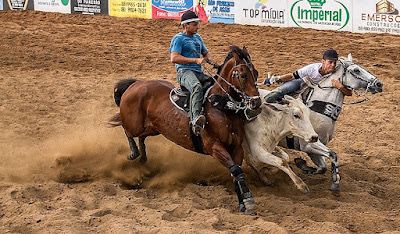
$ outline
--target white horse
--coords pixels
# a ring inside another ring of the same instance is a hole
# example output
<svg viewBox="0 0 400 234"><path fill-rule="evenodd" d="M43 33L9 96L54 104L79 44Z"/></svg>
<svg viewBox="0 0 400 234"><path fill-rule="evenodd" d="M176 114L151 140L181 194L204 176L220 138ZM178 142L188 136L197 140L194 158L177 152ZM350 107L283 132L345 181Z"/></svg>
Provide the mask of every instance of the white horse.
<svg viewBox="0 0 400 234"><path fill-rule="evenodd" d="M280 103L268 103L263 100L262 111L254 121L245 124L245 138L243 144L246 162L256 171L260 179L266 184L270 183L266 175L268 169L265 165L271 165L276 167L288 174L295 184L297 188L305 192L309 191L308 187L292 170L289 166L289 156L277 146L281 140L288 136L295 136L301 139L305 142L316 142L318 138L317 134L314 130L310 120L310 110L304 105L300 99L295 99L289 96L285 96ZM271 91L259 89L262 100ZM330 150L320 142L315 144L320 146L326 151Z"/></svg>
<svg viewBox="0 0 400 234"><path fill-rule="evenodd" d="M363 90L365 93L370 92L373 94L383 91L383 83L364 68L359 65L353 63L351 53L346 59L340 58L335 72L331 75L323 80L317 85L310 87L309 92L304 92L302 96L304 102L311 110L310 116L312 125L317 133L321 142L326 145L332 140L337 120L342 108L344 100L344 96L342 92L332 86L331 79L337 79L348 88L352 90ZM295 137L291 143L288 138L281 141L279 145L289 148L293 148L307 153L318 168L308 167L303 159L299 158L295 159L295 164L305 172L310 174L321 173L325 173L326 169L325 157L330 157L332 160L332 176L333 182L331 188L332 191L339 191L339 183L340 179L339 172L339 165L337 159L336 154L332 154L332 150L321 148L320 144L309 143L299 138Z"/></svg>

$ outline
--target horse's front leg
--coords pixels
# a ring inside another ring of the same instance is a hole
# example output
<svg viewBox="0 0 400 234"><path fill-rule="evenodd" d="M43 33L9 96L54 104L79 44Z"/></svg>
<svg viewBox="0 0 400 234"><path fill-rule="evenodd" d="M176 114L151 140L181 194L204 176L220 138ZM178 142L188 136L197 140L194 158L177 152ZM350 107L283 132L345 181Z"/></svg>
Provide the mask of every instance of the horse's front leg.
<svg viewBox="0 0 400 234"><path fill-rule="evenodd" d="M239 165L240 165L243 159L244 154L242 148L233 150L235 153L234 161L231 156L222 144L217 142L212 145L212 156L218 159L224 166L228 168L230 173L232 176L234 181L235 191L237 195L239 203L239 211L246 214L255 215L255 202L253 196L249 189L245 180L245 176L243 171Z"/></svg>
<svg viewBox="0 0 400 234"><path fill-rule="evenodd" d="M330 149L323 144L323 143L319 141L314 143L308 143L301 139L300 140L300 150L304 152L306 152L313 162L317 167L318 168L315 168L307 166L305 160L304 160L300 158L295 159L296 166L297 166L305 172L305 173L310 174L324 174L326 171L326 163L324 157L329 157L329 155Z"/></svg>
<svg viewBox="0 0 400 234"><path fill-rule="evenodd" d="M305 152L315 154L313 155L317 156L321 158L323 157L330 158L332 162L331 164L332 180L331 191L335 192L339 192L340 190L339 185L340 181L339 168L338 158L336 153L326 146L319 141L318 142L312 143L305 145L304 150Z"/></svg>

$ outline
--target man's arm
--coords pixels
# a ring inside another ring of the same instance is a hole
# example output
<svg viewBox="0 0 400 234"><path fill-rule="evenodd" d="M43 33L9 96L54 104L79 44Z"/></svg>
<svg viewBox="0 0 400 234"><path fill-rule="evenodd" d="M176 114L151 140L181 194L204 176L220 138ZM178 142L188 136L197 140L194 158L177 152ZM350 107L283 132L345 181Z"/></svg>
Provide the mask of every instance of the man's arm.
<svg viewBox="0 0 400 234"><path fill-rule="evenodd" d="M352 90L349 89L342 84L339 80L333 79L332 82L333 87L334 87L340 90L343 94L343 95L348 96L352 96Z"/></svg>
<svg viewBox="0 0 400 234"><path fill-rule="evenodd" d="M290 73L282 75L281 75L279 79L277 81L278 83L282 82L286 82L294 79L293 74L294 73Z"/></svg>
<svg viewBox="0 0 400 234"><path fill-rule="evenodd" d="M171 52L170 57L170 59L172 63L183 64L188 64L192 63L201 64L203 62L204 58L189 58L185 57L180 54L176 52Z"/></svg>

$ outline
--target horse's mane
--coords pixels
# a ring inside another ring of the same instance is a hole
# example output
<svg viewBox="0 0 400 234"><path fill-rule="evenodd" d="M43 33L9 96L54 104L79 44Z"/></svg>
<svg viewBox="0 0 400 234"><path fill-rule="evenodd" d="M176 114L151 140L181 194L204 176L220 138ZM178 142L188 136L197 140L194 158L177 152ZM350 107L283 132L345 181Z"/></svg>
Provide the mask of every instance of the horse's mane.
<svg viewBox="0 0 400 234"><path fill-rule="evenodd" d="M217 74L221 74L220 73L222 69L229 60L233 57L233 53L236 53L239 57L241 59L246 61L247 63L251 63L250 58L250 56L248 52L242 49L235 45L231 45L230 48L230 50L227 55L223 63L218 69Z"/></svg>

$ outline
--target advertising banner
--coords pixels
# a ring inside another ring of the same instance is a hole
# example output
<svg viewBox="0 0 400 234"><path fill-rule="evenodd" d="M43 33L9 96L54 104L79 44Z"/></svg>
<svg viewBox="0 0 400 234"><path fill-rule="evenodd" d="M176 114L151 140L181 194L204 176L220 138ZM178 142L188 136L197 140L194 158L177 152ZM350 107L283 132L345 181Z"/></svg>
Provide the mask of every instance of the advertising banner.
<svg viewBox="0 0 400 234"><path fill-rule="evenodd" d="M289 26L293 27L297 27L310 28L324 30L329 30L352 31L352 20L351 16L352 10L352 0L288 0L289 20Z"/></svg>
<svg viewBox="0 0 400 234"><path fill-rule="evenodd" d="M180 19L181 15L186 11L189 10L193 10L193 6L194 6L193 0L152 0L152 18L154 19L158 19L162 18L167 19Z"/></svg>
<svg viewBox="0 0 400 234"><path fill-rule="evenodd" d="M400 34L400 1L396 0L363 0L362 2L354 1L353 22L353 31L356 32L387 33L396 34Z"/></svg>
<svg viewBox="0 0 400 234"><path fill-rule="evenodd" d="M151 5L151 0L109 0L109 15L111 16L124 17L130 17L141 18L150 19L152 18Z"/></svg>
<svg viewBox="0 0 400 234"><path fill-rule="evenodd" d="M28 10L26 9L32 10L33 8L32 0L0 0L2 3L2 9L5 10Z"/></svg>
<svg viewBox="0 0 400 234"><path fill-rule="evenodd" d="M235 23L242 24L259 25L268 26L278 26L282 27L287 26L288 22L287 0L248 0L246 1L237 1L235 8Z"/></svg>
<svg viewBox="0 0 400 234"><path fill-rule="evenodd" d="M108 0L71 0L71 11L72 13L85 14L92 14L90 15L99 14L107 14L108 16Z"/></svg>
<svg viewBox="0 0 400 234"><path fill-rule="evenodd" d="M48 12L71 13L71 9L70 0L34 0L34 10Z"/></svg>
<svg viewBox="0 0 400 234"><path fill-rule="evenodd" d="M202 0L203 5L204 3L206 13L208 17L209 22L214 23L225 23L230 24L234 23L234 10L236 2L240 2L237 0Z"/></svg>

